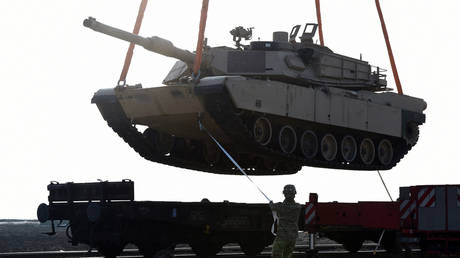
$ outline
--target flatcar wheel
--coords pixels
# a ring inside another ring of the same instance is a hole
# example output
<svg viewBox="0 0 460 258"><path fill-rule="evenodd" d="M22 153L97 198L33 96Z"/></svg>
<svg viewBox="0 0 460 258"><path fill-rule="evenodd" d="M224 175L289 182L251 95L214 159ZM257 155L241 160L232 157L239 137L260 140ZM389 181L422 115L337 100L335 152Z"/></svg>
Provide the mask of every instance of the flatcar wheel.
<svg viewBox="0 0 460 258"><path fill-rule="evenodd" d="M363 244L364 240L360 239L352 238L345 240L342 244L344 248L345 249L350 252L353 253L354 253L358 252L361 248Z"/></svg>
<svg viewBox="0 0 460 258"><path fill-rule="evenodd" d="M256 256L262 252L265 248L265 243L261 243L245 242L239 242L241 249L246 255L251 257Z"/></svg>
<svg viewBox="0 0 460 258"><path fill-rule="evenodd" d="M154 257L155 255L159 250L160 249L152 245L138 245L139 253L145 257Z"/></svg>
<svg viewBox="0 0 460 258"><path fill-rule="evenodd" d="M360 146L360 155L361 159L364 164L369 165L374 161L375 155L375 148L374 144L372 140L368 138L366 138L362 140Z"/></svg>
<svg viewBox="0 0 460 258"><path fill-rule="evenodd" d="M174 146L175 141L175 137L174 136L164 132L158 132L156 137L156 141L157 151L158 151L160 155L165 155L171 152Z"/></svg>
<svg viewBox="0 0 460 258"><path fill-rule="evenodd" d="M341 151L343 159L348 162L351 162L356 158L357 154L357 145L356 141L353 136L349 135L347 135L342 139L341 146Z"/></svg>
<svg viewBox="0 0 460 258"><path fill-rule="evenodd" d="M252 257L256 256L262 252L265 248L267 246L272 243L274 239L273 235L267 235L266 233L262 234L258 233L251 233L247 232L246 234L242 234L242 238L238 241L242 251L248 256Z"/></svg>
<svg viewBox="0 0 460 258"><path fill-rule="evenodd" d="M209 165L213 166L217 164L221 159L221 152L219 148L215 144L211 142L206 142L208 143L203 144L203 155L205 160Z"/></svg>
<svg viewBox="0 0 460 258"><path fill-rule="evenodd" d="M223 245L219 243L211 241L206 241L202 242L198 242L192 243L190 245L195 254L200 257L213 257L218 253L221 251Z"/></svg>
<svg viewBox="0 0 460 258"><path fill-rule="evenodd" d="M137 243L136 245L138 246L139 252L143 257L147 257L151 258L156 257L161 257L165 258L169 257L173 257L174 249L175 245L174 244L166 243L162 244L156 243L149 243L146 242L142 243Z"/></svg>
<svg viewBox="0 0 460 258"><path fill-rule="evenodd" d="M305 130L307 131L304 131L301 138L300 143L301 150L305 158L310 159L314 158L317 154L318 150L318 139L316 135L313 131L309 130Z"/></svg>
<svg viewBox="0 0 460 258"><path fill-rule="evenodd" d="M115 258L122 253L125 245L120 243L114 243L104 242L106 243L101 243L97 245L97 249L101 255L102 254L104 257L111 258Z"/></svg>
<svg viewBox="0 0 460 258"><path fill-rule="evenodd" d="M392 145L390 141L386 139L384 139L380 141L380 142L377 149L378 157L378 158L381 163L381 164L386 165L390 164L393 159L393 153L394 153Z"/></svg>
<svg viewBox="0 0 460 258"><path fill-rule="evenodd" d="M271 123L268 118L264 117L259 117L254 123L253 133L255 141L259 143L264 146L271 142L272 135L272 128Z"/></svg>
<svg viewBox="0 0 460 258"><path fill-rule="evenodd" d="M280 130L278 139L280 147L283 152L288 154L292 153L295 149L297 145L297 137L294 128L288 125L284 125Z"/></svg>
<svg viewBox="0 0 460 258"><path fill-rule="evenodd" d="M335 159L337 154L337 150L338 150L336 138L331 134L327 134L322 138L321 145L321 153L323 157L326 161L331 161Z"/></svg>

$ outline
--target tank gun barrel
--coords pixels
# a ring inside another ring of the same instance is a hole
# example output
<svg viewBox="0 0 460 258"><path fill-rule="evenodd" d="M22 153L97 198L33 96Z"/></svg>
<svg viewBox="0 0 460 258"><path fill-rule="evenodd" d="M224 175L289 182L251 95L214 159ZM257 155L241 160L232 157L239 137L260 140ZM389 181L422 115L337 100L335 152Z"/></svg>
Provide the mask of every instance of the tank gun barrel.
<svg viewBox="0 0 460 258"><path fill-rule="evenodd" d="M97 21L95 18L90 17L84 20L83 25L93 30L107 35L139 45L150 51L163 55L181 60L186 63L190 65L194 62L195 54L190 52L186 50L180 49L176 47L169 41L165 39L155 36L147 38L142 37L138 35L113 27L107 25Z"/></svg>

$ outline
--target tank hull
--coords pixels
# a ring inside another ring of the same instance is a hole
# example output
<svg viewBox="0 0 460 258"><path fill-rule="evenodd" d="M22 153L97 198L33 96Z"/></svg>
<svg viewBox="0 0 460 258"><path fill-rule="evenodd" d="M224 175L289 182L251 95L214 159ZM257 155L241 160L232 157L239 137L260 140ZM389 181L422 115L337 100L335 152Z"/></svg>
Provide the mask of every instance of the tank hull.
<svg viewBox="0 0 460 258"><path fill-rule="evenodd" d="M239 174L210 140L208 135L199 129L198 120L223 144L246 171L250 175L276 175L296 173L303 166L358 170L386 170L392 168L416 143L418 136L418 126L426 121L423 112L427 105L423 100L391 93L375 93L364 91L352 91L329 87L308 87L266 80L261 80L237 76L205 77L197 84L185 84L152 88L126 87L98 91L93 99L111 127L142 156L152 161L207 172L223 174ZM149 127L144 133L140 133L134 125L143 125ZM267 137L260 140L260 134ZM269 134L263 128L269 128Z"/></svg>

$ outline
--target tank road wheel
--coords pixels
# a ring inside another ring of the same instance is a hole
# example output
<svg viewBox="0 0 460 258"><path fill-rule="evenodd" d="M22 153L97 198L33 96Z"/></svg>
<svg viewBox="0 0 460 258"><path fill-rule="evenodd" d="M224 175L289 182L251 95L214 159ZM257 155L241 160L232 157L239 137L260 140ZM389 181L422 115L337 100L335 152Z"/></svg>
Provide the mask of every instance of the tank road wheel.
<svg viewBox="0 0 460 258"><path fill-rule="evenodd" d="M175 141L175 137L171 135L168 133L162 132L158 132L156 137L156 141L157 149L160 155L165 155L171 152L174 146Z"/></svg>
<svg viewBox="0 0 460 258"><path fill-rule="evenodd" d="M208 142L204 144L203 145L203 156L206 162L212 166L216 165L221 159L221 152L219 148L212 142Z"/></svg>
<svg viewBox="0 0 460 258"><path fill-rule="evenodd" d="M337 142L335 138L332 134L327 134L322 138L321 145L321 153L323 157L326 161L331 161L335 159L337 154L338 147L337 146Z"/></svg>
<svg viewBox="0 0 460 258"><path fill-rule="evenodd" d="M409 145L413 146L417 143L419 136L419 128L417 124L412 122L411 122L406 125L405 132L406 140Z"/></svg>
<svg viewBox="0 0 460 258"><path fill-rule="evenodd" d="M153 148L151 149L156 150L156 145L155 147L156 141L157 133L154 129L150 128L148 128L144 130L143 135L145 137L146 141L150 148Z"/></svg>
<svg viewBox="0 0 460 258"><path fill-rule="evenodd" d="M379 161L384 165L389 165L393 159L393 149L392 145L390 141L386 139L382 139L384 140L381 140L378 146L377 151Z"/></svg>
<svg viewBox="0 0 460 258"><path fill-rule="evenodd" d="M342 156L346 162L352 162L356 157L358 150L356 141L353 136L349 135L347 135L342 139L341 146L341 150Z"/></svg>
<svg viewBox="0 0 460 258"><path fill-rule="evenodd" d="M278 139L280 147L283 152L288 154L292 153L295 149L297 145L297 137L294 128L288 125L284 125L280 130Z"/></svg>
<svg viewBox="0 0 460 258"><path fill-rule="evenodd" d="M254 137L255 140L263 146L267 145L271 141L272 135L272 129L271 122L265 117L259 117L254 123L253 133Z"/></svg>
<svg viewBox="0 0 460 258"><path fill-rule="evenodd" d="M171 152L174 146L175 142L175 137L167 133L161 132L159 132L151 128L147 128L143 133L144 136L147 140L147 142L151 148L157 151L159 155L163 155L167 154Z"/></svg>
<svg viewBox="0 0 460 258"><path fill-rule="evenodd" d="M375 155L375 149L374 144L372 140L368 138L366 138L362 140L360 146L360 157L364 164L369 165L374 161Z"/></svg>
<svg viewBox="0 0 460 258"><path fill-rule="evenodd" d="M278 168L279 164L279 162L275 160L265 157L264 156L263 163L263 167L271 172L273 172Z"/></svg>
<svg viewBox="0 0 460 258"><path fill-rule="evenodd" d="M314 158L316 155L318 151L318 139L316 135L313 131L309 130L307 130L303 132L300 143L301 150L305 158L310 159Z"/></svg>

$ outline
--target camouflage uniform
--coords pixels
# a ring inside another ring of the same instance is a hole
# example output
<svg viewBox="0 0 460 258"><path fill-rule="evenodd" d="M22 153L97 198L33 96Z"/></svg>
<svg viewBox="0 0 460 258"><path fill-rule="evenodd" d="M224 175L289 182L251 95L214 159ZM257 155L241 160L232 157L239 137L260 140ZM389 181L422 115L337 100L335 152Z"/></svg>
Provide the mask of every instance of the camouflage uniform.
<svg viewBox="0 0 460 258"><path fill-rule="evenodd" d="M294 197L296 192L294 185L286 185L283 192L286 198L282 203L270 203L271 210L277 213L279 220L278 226L277 235L273 244L272 253L272 258L291 258L295 245L298 234L298 222L300 213L301 205L295 202Z"/></svg>

